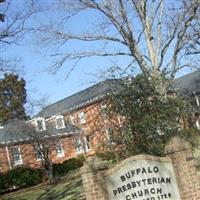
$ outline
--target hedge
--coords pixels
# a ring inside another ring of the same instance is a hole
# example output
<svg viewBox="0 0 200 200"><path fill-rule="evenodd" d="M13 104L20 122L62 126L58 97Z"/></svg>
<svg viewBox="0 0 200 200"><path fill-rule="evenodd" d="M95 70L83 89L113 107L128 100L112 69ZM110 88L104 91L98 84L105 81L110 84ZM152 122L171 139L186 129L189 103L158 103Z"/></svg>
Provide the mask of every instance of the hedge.
<svg viewBox="0 0 200 200"><path fill-rule="evenodd" d="M10 190L11 190L14 188L18 189L32 186L36 185L42 182L43 174L42 170L40 169L35 169L28 167L21 166L8 171L7 173L1 174L0 175L0 193Z"/></svg>
<svg viewBox="0 0 200 200"><path fill-rule="evenodd" d="M63 163L53 164L53 172L54 176L62 176L68 173L68 172L79 168L83 165L84 159L82 156L80 156L76 158L72 158L65 161Z"/></svg>
<svg viewBox="0 0 200 200"><path fill-rule="evenodd" d="M44 178L44 171L41 169L37 169L24 166L20 166L20 167L15 168L5 173L4 174L0 173L0 194L2 194L8 191L15 189L19 189L28 187L36 185L42 182ZM63 163L53 164L53 172L54 176L61 176L66 174L70 171L80 168L83 164L84 160L84 156L80 155L80 156L76 158L72 158L65 161Z"/></svg>

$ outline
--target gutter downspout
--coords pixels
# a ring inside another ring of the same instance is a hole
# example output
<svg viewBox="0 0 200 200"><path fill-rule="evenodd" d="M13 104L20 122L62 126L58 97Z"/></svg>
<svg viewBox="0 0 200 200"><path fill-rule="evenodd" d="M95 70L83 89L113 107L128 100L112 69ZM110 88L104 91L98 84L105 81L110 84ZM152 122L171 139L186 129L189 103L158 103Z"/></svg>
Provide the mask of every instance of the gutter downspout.
<svg viewBox="0 0 200 200"><path fill-rule="evenodd" d="M5 146L6 150L7 158L9 166L10 171L12 168L11 162L8 149L8 146L6 144L6 148Z"/></svg>

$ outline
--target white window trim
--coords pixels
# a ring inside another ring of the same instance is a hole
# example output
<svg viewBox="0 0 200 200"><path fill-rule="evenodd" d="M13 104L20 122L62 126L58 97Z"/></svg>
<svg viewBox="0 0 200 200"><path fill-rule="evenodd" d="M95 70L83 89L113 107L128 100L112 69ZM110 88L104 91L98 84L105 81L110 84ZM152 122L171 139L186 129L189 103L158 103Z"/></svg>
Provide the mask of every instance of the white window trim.
<svg viewBox="0 0 200 200"><path fill-rule="evenodd" d="M196 120L196 123L195 123L198 130L200 130L200 124L199 120Z"/></svg>
<svg viewBox="0 0 200 200"><path fill-rule="evenodd" d="M79 137L74 139L79 140L80 144L80 147L81 149L77 151L76 145L75 148L76 154L79 154L84 152L84 149L86 153L87 152L91 150L92 150L91 143L90 141L88 143L87 139L87 138L85 135L83 138L84 142L83 140L84 144L82 142L81 138L79 138ZM89 143L89 147L88 149L88 144Z"/></svg>
<svg viewBox="0 0 200 200"><path fill-rule="evenodd" d="M109 141L111 141L110 135L110 131L108 127L105 131L106 135L106 139Z"/></svg>
<svg viewBox="0 0 200 200"><path fill-rule="evenodd" d="M20 147L12 147L12 149L17 148L19 153L19 158L20 158L19 162L16 163L14 158L13 151L12 154L13 166L22 165L23 163L21 152ZM12 150L11 149L11 151L12 151Z"/></svg>
<svg viewBox="0 0 200 200"><path fill-rule="evenodd" d="M104 117L108 114L106 112L107 110L107 104L101 104L100 106L101 112Z"/></svg>
<svg viewBox="0 0 200 200"><path fill-rule="evenodd" d="M78 151L76 147L79 146L74 144L74 148L75 148L76 154L79 154L84 152L83 145L81 140L82 139L78 137L74 139L74 143L76 139L77 140L81 143L79 143L80 147L80 151L79 149Z"/></svg>
<svg viewBox="0 0 200 200"><path fill-rule="evenodd" d="M83 111L79 113L79 118L80 124L85 124L86 122L85 116L85 112Z"/></svg>
<svg viewBox="0 0 200 200"><path fill-rule="evenodd" d="M57 129L61 129L65 128L65 124L64 117L61 115L57 116L56 117L56 127ZM60 119L62 120L62 125L63 126L59 127L58 126L57 120Z"/></svg>
<svg viewBox="0 0 200 200"><path fill-rule="evenodd" d="M200 107L200 102L199 97L195 94L196 103L197 107Z"/></svg>
<svg viewBox="0 0 200 200"><path fill-rule="evenodd" d="M111 134L110 132L112 131L112 128L107 128L105 131L106 139L109 144L114 144L116 143L112 141Z"/></svg>
<svg viewBox="0 0 200 200"><path fill-rule="evenodd" d="M58 144L60 145L61 149L61 151L62 153L58 155L57 153L57 149L55 149L56 151L56 157L63 157L65 155L62 143L61 144L61 140ZM57 145L56 144L56 146L57 146Z"/></svg>
<svg viewBox="0 0 200 200"><path fill-rule="evenodd" d="M87 142L87 137L90 137L88 136L84 136L84 139L86 152L91 150L92 149L90 140L88 141ZM88 149L88 145L89 143L89 147Z"/></svg>
<svg viewBox="0 0 200 200"><path fill-rule="evenodd" d="M38 131L45 131L46 129L45 119L43 117L39 117L35 119L35 124L37 132ZM40 130L38 129L38 125L37 121L42 121L42 130Z"/></svg>
<svg viewBox="0 0 200 200"><path fill-rule="evenodd" d="M70 123L73 125L75 125L75 117L71 115L70 115L69 119L70 117Z"/></svg>

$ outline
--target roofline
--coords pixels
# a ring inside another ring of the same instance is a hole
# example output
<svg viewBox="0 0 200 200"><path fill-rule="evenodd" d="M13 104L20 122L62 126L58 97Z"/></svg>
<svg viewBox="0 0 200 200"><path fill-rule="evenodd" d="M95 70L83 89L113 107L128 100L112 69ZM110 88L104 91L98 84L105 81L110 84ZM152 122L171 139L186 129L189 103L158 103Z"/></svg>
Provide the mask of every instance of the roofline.
<svg viewBox="0 0 200 200"><path fill-rule="evenodd" d="M91 87L88 87L71 95L66 97L67 98L62 99L51 104L45 107L39 112L34 116L33 115L33 119L37 117L37 116L41 116L40 113L41 112L46 109L48 109L48 107L52 106L60 102L62 102L69 98L70 98L79 94L86 90L88 90L98 85L100 85L105 82L110 81L117 81L121 79L117 78L115 78L111 79L113 78L109 79L103 80L102 81L90 86ZM79 104L73 107L67 108L69 109L62 111L64 112L59 112L62 113L72 111L78 108L83 106L85 104L87 104L87 101L86 103L84 102L82 106L82 104ZM51 115L52 116L47 116L47 118L49 118L55 115ZM96 99L96 97L93 98ZM108 95L107 93L106 95ZM92 101L91 99L90 101ZM54 114L56 115L58 114Z"/></svg>
<svg viewBox="0 0 200 200"><path fill-rule="evenodd" d="M86 105L90 105L92 104L100 101L105 97L109 95L110 95L110 91L106 93L97 97L95 97L82 103L75 106L67 109L61 112L59 112L54 115L47 117L48 119L46 120L49 120L54 118L58 115L61 115L66 113L69 112L69 113L74 111L78 109L84 108ZM37 116L33 118L33 121L36 117L37 118ZM39 115L38 117L40 117Z"/></svg>
<svg viewBox="0 0 200 200"><path fill-rule="evenodd" d="M65 100L74 96L78 94L83 92L84 91L94 87L103 83L110 80L116 81L120 79L107 79L91 86L65 98L47 106L43 109L36 115L32 118L34 119L34 118L42 116L42 117L47 118L47 121L52 119L56 116L60 114L63 115L63 114L72 112L78 109L80 109L84 107L92 104L93 103L97 102L101 100L112 92L110 89L106 90L104 94L102 95L96 96L90 99L83 102L84 103L77 104L74 106L70 107L65 110L60 111L56 112L56 109L54 109L56 114L48 114L48 108L52 106L57 104L57 103L65 101ZM193 72L192 72L176 78L176 79L172 80L174 81L185 78L185 77L189 76L194 73L196 72L200 72L200 70L198 70ZM45 116L45 109L47 109L47 113ZM52 113L54 113L53 111Z"/></svg>
<svg viewBox="0 0 200 200"><path fill-rule="evenodd" d="M0 146L2 146L13 145L22 143L27 142L33 142L34 140L34 138L32 138L28 137L24 139L20 139L11 141L4 142L0 142ZM77 132L72 132L64 133L56 134L48 136L49 135L44 136L44 138L48 139L56 137L60 138L59 137L67 136L76 135L74 134L78 134L82 131L75 131Z"/></svg>
<svg viewBox="0 0 200 200"><path fill-rule="evenodd" d="M85 107L87 105L92 105L90 104L95 103L101 100L106 96L110 94L111 93L106 93L106 94L93 98L83 103L77 105L66 110L65 110L62 112L61 113L71 112L77 109L79 109ZM55 116L58 115L57 113Z"/></svg>

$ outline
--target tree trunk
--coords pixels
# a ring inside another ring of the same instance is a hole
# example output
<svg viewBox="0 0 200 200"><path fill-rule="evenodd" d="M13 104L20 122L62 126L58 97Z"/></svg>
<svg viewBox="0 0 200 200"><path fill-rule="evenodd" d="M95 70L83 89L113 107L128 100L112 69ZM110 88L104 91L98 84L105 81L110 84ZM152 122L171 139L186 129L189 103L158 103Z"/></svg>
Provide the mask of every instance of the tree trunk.
<svg viewBox="0 0 200 200"><path fill-rule="evenodd" d="M53 174L53 170L52 163L51 159L49 159L48 172L49 185L50 184L52 184L54 179Z"/></svg>

